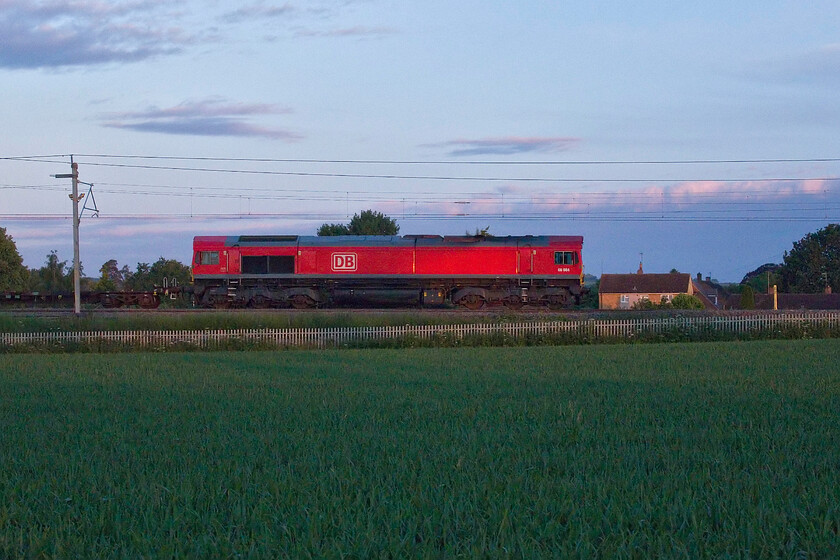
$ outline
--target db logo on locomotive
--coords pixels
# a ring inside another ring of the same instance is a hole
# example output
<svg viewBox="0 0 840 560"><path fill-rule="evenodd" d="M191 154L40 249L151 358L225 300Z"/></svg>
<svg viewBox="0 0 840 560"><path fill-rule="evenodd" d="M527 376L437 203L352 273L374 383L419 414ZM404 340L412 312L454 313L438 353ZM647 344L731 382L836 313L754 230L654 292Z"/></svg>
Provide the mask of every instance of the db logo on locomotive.
<svg viewBox="0 0 840 560"><path fill-rule="evenodd" d="M332 271L355 271L357 268L357 257L356 253L332 253Z"/></svg>

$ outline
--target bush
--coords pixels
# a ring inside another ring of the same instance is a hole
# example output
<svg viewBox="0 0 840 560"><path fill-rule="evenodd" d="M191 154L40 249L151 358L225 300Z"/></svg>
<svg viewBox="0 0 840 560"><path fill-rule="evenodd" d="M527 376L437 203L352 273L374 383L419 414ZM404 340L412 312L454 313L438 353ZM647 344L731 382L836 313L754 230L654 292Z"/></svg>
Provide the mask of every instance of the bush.
<svg viewBox="0 0 840 560"><path fill-rule="evenodd" d="M647 310L690 309L704 309L703 303L695 296L687 294L678 294L669 301L664 297L660 303L656 303L648 299L640 300L633 305L632 309L637 310Z"/></svg>
<svg viewBox="0 0 840 560"><path fill-rule="evenodd" d="M746 284L741 294L740 304L742 309L755 309L755 292L752 286Z"/></svg>
<svg viewBox="0 0 840 560"><path fill-rule="evenodd" d="M674 297L670 303L673 309L703 309L704 306L700 299L695 296L687 294L679 294Z"/></svg>

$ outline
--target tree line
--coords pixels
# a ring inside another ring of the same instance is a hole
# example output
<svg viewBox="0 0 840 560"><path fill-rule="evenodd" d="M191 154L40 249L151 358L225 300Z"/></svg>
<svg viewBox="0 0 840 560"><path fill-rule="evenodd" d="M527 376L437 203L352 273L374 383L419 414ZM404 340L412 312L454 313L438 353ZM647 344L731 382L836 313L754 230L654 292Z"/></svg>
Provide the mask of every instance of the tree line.
<svg viewBox="0 0 840 560"><path fill-rule="evenodd" d="M73 264L60 259L56 251L49 252L42 267L29 269L25 266L12 237L6 233L5 228L0 227L0 292L37 292L43 294L69 293L73 291ZM98 278L85 278L82 265L82 291L151 291L157 286L172 285L174 279L178 285L187 285L191 280L190 267L175 260L162 258L152 264L139 262L134 270L125 265L120 267L117 261L112 259L104 263L100 268Z"/></svg>
<svg viewBox="0 0 840 560"><path fill-rule="evenodd" d="M815 232L809 233L794 243L791 251L785 251L782 263L766 263L746 275L741 283L750 286L756 293L766 293L771 286L776 285L782 293L821 293L829 289L835 294L840 288L840 224L830 224Z"/></svg>

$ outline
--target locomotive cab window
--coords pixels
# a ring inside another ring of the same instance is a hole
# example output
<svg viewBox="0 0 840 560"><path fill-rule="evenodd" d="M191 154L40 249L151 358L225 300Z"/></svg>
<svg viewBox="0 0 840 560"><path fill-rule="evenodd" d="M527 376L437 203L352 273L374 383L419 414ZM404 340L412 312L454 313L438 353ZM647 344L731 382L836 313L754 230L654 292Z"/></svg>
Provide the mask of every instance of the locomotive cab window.
<svg viewBox="0 0 840 560"><path fill-rule="evenodd" d="M205 265L219 265L219 251L198 251L196 257L196 264Z"/></svg>
<svg viewBox="0 0 840 560"><path fill-rule="evenodd" d="M577 253L572 251L556 251L554 254L555 265L576 265L579 261Z"/></svg>

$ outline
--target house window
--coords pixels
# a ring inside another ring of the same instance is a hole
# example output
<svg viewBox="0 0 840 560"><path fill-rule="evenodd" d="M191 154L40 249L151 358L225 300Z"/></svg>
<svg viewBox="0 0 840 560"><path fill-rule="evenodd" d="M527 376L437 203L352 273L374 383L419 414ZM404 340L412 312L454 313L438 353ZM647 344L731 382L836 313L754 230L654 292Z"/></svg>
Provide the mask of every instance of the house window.
<svg viewBox="0 0 840 560"><path fill-rule="evenodd" d="M219 265L219 251L199 251L196 260L197 264L204 265Z"/></svg>
<svg viewBox="0 0 840 560"><path fill-rule="evenodd" d="M620 297L620 303L623 304L629 304L629 295L626 294L622 294Z"/></svg>
<svg viewBox="0 0 840 560"><path fill-rule="evenodd" d="M575 265L579 262L577 253L570 251L557 251L554 253L555 261L555 265Z"/></svg>

